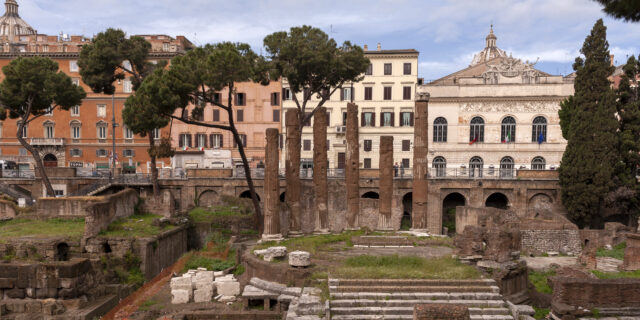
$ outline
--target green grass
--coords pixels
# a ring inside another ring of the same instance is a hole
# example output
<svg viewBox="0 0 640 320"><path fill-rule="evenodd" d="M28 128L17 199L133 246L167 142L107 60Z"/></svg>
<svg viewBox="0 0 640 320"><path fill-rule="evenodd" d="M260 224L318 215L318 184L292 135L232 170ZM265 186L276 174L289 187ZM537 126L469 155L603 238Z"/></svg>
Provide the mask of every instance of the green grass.
<svg viewBox="0 0 640 320"><path fill-rule="evenodd" d="M608 250L604 248L599 248L597 251L597 256L600 257L609 257L621 260L624 260L624 253L626 246L626 242L623 242L613 247L612 250Z"/></svg>
<svg viewBox="0 0 640 320"><path fill-rule="evenodd" d="M157 235L165 231L173 229L174 226L157 227L152 224L153 220L157 218L161 218L162 216L151 214L136 214L127 218L119 219L111 223L107 228L107 230L101 232L99 235L119 237L148 237Z"/></svg>
<svg viewBox="0 0 640 320"><path fill-rule="evenodd" d="M143 311L147 311L151 309L153 306L158 304L159 302L153 299L150 299L145 301L139 306L139 310Z"/></svg>
<svg viewBox="0 0 640 320"><path fill-rule="evenodd" d="M545 308L538 308L534 306L535 313L534 318L537 319L545 319L545 317L549 314L550 310L551 309Z"/></svg>
<svg viewBox="0 0 640 320"><path fill-rule="evenodd" d="M192 255L190 259L186 262L183 268L182 272L186 272L190 269L196 269L200 267L206 268L210 271L221 271L231 267L235 265L235 261L227 261L219 259L204 257L196 255Z"/></svg>
<svg viewBox="0 0 640 320"><path fill-rule="evenodd" d="M196 222L212 222L216 217L225 216L245 216L249 214L246 209L241 206L229 205L222 205L220 206L215 206L210 209L201 207L197 207L193 209L189 212L189 216Z"/></svg>
<svg viewBox="0 0 640 320"><path fill-rule="evenodd" d="M351 236L360 236L364 234L364 231L351 231L346 233L335 234L307 236L296 238L292 238L279 242L272 241L263 243L255 247L254 250L265 249L274 246L286 246L289 252L297 250L307 251L314 254L322 250L329 250L328 245L344 242L346 247L352 247Z"/></svg>
<svg viewBox="0 0 640 320"><path fill-rule="evenodd" d="M594 275L600 279L611 279L632 278L640 278L640 270L633 271L611 272L603 272L595 270L591 271Z"/></svg>
<svg viewBox="0 0 640 320"><path fill-rule="evenodd" d="M529 281L533 284L537 292L541 293L550 294L552 293L552 289L549 285L547 279L550 277L555 276L555 270L540 272L536 271L529 271L528 278L529 276Z"/></svg>
<svg viewBox="0 0 640 320"><path fill-rule="evenodd" d="M21 219L16 219L5 221L0 221L0 240L13 238L30 236L35 237L62 237L76 239L81 238L84 232L85 223L84 218L64 219L57 218L46 220L37 220Z"/></svg>
<svg viewBox="0 0 640 320"><path fill-rule="evenodd" d="M378 256L363 255L355 257L351 257L345 260L342 266L330 271L333 277L347 278L374 279L381 279L385 278L394 279L475 279L480 278L480 273L472 266L465 265L450 257L445 257L433 259L428 259L412 256L400 256L396 255L388 256Z"/></svg>

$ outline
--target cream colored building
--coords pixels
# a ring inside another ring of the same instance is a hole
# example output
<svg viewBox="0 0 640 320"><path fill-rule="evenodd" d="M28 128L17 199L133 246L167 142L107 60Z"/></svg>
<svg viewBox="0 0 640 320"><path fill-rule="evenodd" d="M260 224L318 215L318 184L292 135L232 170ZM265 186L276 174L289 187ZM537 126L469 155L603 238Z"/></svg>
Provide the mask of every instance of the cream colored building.
<svg viewBox="0 0 640 320"><path fill-rule="evenodd" d="M379 160L379 136L390 135L394 136L394 161L400 165L404 162L407 167L412 167L413 119L415 90L418 78L418 51L413 49L401 50L384 50L378 45L377 50L369 50L364 46L365 54L370 60L371 64L362 81L354 84L349 83L344 85L342 90L337 90L324 105L328 110L330 122L327 131L327 138L329 142L328 155L330 169L344 169L346 148L345 128L347 103L353 100L359 106L360 138L360 168L378 168ZM313 160L313 148L312 121L309 125L303 128L301 158L302 168L311 168ZM283 110L297 107L287 88L288 84L283 80ZM308 104L306 112L310 112L320 100L315 97ZM286 128L283 115L281 131L286 138ZM284 152L282 152L281 166L284 167ZM331 172L340 174L340 170L335 170ZM302 102L302 93L297 97Z"/></svg>
<svg viewBox="0 0 640 320"><path fill-rule="evenodd" d="M562 137L558 113L561 101L574 93L573 78L547 74L534 68L535 63L525 62L510 56L496 46L496 38L492 29L486 40L486 47L474 57L469 67L419 87L430 93L429 112L429 161L432 166L431 176L512 177L516 169L558 169L567 142Z"/></svg>

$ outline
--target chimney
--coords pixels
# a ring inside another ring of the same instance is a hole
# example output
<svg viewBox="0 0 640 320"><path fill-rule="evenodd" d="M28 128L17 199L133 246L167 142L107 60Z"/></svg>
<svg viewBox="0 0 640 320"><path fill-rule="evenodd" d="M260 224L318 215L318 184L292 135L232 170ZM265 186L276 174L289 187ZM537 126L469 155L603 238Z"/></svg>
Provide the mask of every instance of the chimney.
<svg viewBox="0 0 640 320"><path fill-rule="evenodd" d="M364 51L368 51L368 46L366 43L364 46Z"/></svg>
<svg viewBox="0 0 640 320"><path fill-rule="evenodd" d="M381 51L381 45L379 42L377 45L377 51Z"/></svg>
<svg viewBox="0 0 640 320"><path fill-rule="evenodd" d="M614 61L614 54L611 54L610 57L610 64L611 66L615 66Z"/></svg>

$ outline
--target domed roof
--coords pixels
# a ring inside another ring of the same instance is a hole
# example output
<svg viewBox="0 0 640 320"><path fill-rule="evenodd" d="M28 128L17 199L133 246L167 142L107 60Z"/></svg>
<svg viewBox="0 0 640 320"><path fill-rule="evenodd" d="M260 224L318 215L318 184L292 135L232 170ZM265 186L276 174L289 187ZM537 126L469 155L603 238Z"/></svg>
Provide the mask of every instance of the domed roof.
<svg viewBox="0 0 640 320"><path fill-rule="evenodd" d="M496 46L497 37L495 35L493 31L492 25L490 31L486 38L486 47L480 52L475 55L470 65L471 66L486 62L493 59L497 57L508 57L505 51L501 49Z"/></svg>
<svg viewBox="0 0 640 320"><path fill-rule="evenodd" d="M18 11L18 5L16 0L6 0L5 5L5 13L0 19L0 36L9 36L10 41L13 41L12 37L18 35L31 35L37 33L27 22L20 18Z"/></svg>

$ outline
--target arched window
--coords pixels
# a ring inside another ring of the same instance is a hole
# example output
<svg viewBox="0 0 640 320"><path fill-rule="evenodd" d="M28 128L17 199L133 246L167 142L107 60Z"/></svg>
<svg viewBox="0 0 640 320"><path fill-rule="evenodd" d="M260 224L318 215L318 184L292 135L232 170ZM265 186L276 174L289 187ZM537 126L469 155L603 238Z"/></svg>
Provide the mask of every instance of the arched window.
<svg viewBox="0 0 640 320"><path fill-rule="evenodd" d="M439 117L434 120L433 133L433 142L447 142L447 121L444 117Z"/></svg>
<svg viewBox="0 0 640 320"><path fill-rule="evenodd" d="M500 164L500 177L503 178L508 178L513 177L514 166L514 162L512 158L510 157L505 157L501 159Z"/></svg>
<svg viewBox="0 0 640 320"><path fill-rule="evenodd" d="M483 159L479 157L472 157L469 163L469 176L472 177L482 177L483 171Z"/></svg>
<svg viewBox="0 0 640 320"><path fill-rule="evenodd" d="M542 116L538 116L533 120L532 131L532 142L537 142L539 143L546 142L547 136L547 122L546 118Z"/></svg>
<svg viewBox="0 0 640 320"><path fill-rule="evenodd" d="M484 140L484 120L480 117L475 117L471 119L470 128L470 137L469 139L470 143L481 142L485 141Z"/></svg>
<svg viewBox="0 0 640 320"><path fill-rule="evenodd" d="M546 166L546 162L544 158L542 157L534 157L531 163L531 169L534 170L545 170Z"/></svg>
<svg viewBox="0 0 640 320"><path fill-rule="evenodd" d="M99 121L96 126L97 130L97 135L98 139L107 139L107 123L103 121Z"/></svg>
<svg viewBox="0 0 640 320"><path fill-rule="evenodd" d="M516 133L516 122L514 118L510 116L506 116L502 121L501 130L501 142L506 143L513 142L515 141Z"/></svg>
<svg viewBox="0 0 640 320"><path fill-rule="evenodd" d="M446 159L443 157L439 156L435 158L434 157L432 164L432 168L434 169L436 177L442 177L446 176Z"/></svg>
<svg viewBox="0 0 640 320"><path fill-rule="evenodd" d="M53 122L48 120L49 121L44 122L43 127L44 125L44 138L48 138L49 139L54 138L54 124Z"/></svg>
<svg viewBox="0 0 640 320"><path fill-rule="evenodd" d="M70 125L71 129L71 138L74 139L80 139L81 137L81 125L80 121L74 120L75 121L71 121Z"/></svg>

